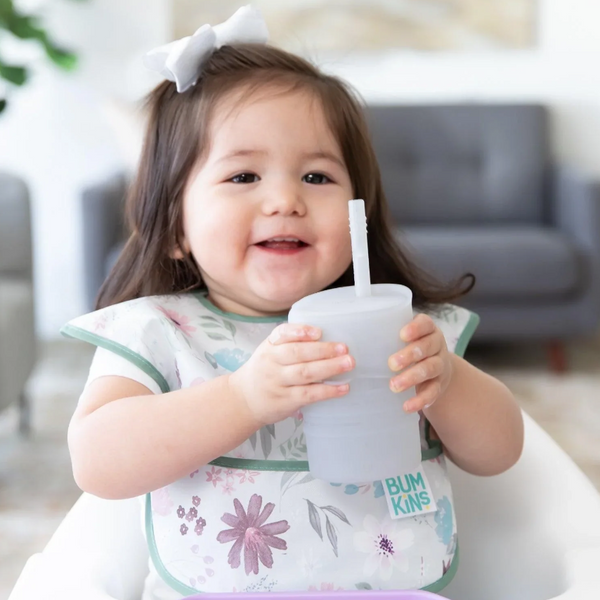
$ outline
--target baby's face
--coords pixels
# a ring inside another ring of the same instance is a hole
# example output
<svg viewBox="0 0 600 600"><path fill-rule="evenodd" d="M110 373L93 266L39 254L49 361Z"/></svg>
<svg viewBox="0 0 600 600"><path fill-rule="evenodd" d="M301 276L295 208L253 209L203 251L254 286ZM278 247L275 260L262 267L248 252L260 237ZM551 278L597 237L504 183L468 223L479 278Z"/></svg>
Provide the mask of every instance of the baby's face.
<svg viewBox="0 0 600 600"><path fill-rule="evenodd" d="M320 291L339 277L350 266L351 258L348 213L348 202L353 196L352 185L338 144L330 130L319 102L305 93L293 92L283 94L276 90L239 102L239 92L217 110L211 124L209 153L192 173L184 197L184 232L187 251L191 251L199 266L213 302L223 310L253 316L279 314L287 311L293 303L306 295ZM301 243L278 243L270 240L283 237L299 239Z"/></svg>

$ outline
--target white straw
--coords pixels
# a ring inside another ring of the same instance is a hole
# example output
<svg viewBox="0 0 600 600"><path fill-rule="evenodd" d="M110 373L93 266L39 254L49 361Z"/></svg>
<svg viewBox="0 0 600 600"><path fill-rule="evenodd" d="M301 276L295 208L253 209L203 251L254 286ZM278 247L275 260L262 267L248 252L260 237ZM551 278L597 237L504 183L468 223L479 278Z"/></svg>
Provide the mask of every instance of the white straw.
<svg viewBox="0 0 600 600"><path fill-rule="evenodd" d="M349 201L349 214L352 254L356 297L362 297L371 296L371 287L369 263L367 237L367 224L364 200L359 199Z"/></svg>

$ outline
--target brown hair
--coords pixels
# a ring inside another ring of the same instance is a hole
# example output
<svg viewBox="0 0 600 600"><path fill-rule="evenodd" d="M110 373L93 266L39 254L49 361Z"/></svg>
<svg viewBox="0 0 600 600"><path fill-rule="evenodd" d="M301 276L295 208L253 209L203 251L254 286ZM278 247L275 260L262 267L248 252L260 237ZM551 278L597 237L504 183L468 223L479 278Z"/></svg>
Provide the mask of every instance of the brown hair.
<svg viewBox="0 0 600 600"><path fill-rule="evenodd" d="M100 290L97 302L98 308L144 296L179 293L205 288L198 268L191 254L177 260L171 256L175 247L183 248L182 210L184 189L193 167L208 148L208 128L214 107L224 95L241 88L250 93L262 87L307 91L320 101L326 118L339 143L352 184L354 197L365 199L368 224L371 279L373 283L395 283L408 286L412 290L414 307L426 310L464 295L473 287L474 277L470 273L447 285L439 284L411 261L392 233L391 218L382 185L380 173L359 99L355 91L338 78L324 74L304 59L270 46L248 44L221 47L203 64L200 82L184 93L178 93L174 83L166 81L151 91L146 102L149 119L138 172L127 199L126 218L131 235L116 264ZM354 285L353 272L352 265L329 288Z"/></svg>

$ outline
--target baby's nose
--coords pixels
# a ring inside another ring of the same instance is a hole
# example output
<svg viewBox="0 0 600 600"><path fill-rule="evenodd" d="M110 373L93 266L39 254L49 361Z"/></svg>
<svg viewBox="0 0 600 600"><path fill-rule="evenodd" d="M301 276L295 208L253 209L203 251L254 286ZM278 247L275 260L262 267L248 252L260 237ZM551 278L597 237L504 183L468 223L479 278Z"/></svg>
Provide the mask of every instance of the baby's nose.
<svg viewBox="0 0 600 600"><path fill-rule="evenodd" d="M303 215L306 209L300 189L295 186L288 185L286 186L279 186L269 193L263 204L263 208L267 214L281 214L285 215L297 213Z"/></svg>

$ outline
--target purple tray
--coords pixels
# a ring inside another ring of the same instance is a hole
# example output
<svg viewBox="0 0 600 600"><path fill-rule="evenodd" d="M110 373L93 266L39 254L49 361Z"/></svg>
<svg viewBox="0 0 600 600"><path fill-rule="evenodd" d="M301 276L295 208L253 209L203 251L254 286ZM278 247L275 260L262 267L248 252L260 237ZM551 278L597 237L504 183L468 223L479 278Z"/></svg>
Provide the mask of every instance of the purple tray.
<svg viewBox="0 0 600 600"><path fill-rule="evenodd" d="M306 592L272 592L250 593L229 593L209 594L205 593L191 596L187 600L240 600L240 595L251 596L253 600L446 600L442 597L429 592L414 590L397 591L393 590L356 590L358 591Z"/></svg>

